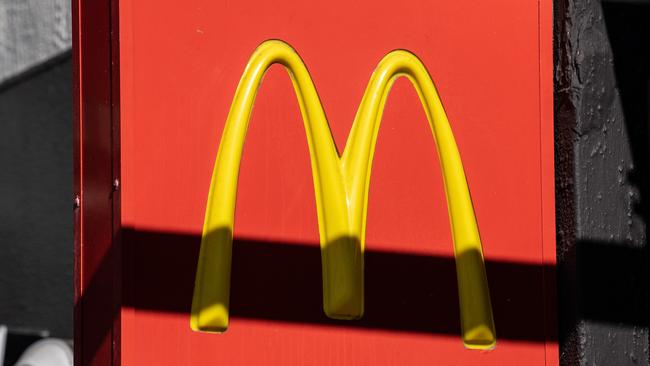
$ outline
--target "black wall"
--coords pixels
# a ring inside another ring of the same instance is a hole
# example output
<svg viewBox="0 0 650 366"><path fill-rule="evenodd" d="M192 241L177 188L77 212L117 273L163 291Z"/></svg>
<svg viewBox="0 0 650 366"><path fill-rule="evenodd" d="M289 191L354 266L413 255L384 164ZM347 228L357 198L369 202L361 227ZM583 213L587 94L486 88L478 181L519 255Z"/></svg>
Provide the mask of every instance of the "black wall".
<svg viewBox="0 0 650 366"><path fill-rule="evenodd" d="M648 188L648 127L650 111L648 104L650 81L650 5L632 1L612 3L589 0L556 0L555 5L555 91L556 189L558 249L558 275L561 361L563 365L650 365L648 350L648 260L647 233L649 193Z"/></svg>

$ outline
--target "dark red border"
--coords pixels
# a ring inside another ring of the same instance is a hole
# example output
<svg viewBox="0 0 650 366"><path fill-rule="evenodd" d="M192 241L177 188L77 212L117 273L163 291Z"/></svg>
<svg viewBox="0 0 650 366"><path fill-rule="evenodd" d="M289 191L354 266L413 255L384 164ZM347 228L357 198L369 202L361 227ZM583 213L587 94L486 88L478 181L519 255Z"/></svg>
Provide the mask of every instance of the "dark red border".
<svg viewBox="0 0 650 366"><path fill-rule="evenodd" d="M118 19L117 0L72 0L73 31L73 98L74 136L73 140L74 196L74 273L75 365L119 365L119 310L120 294L119 223L119 191L114 190L115 172L119 172L119 89L117 26L113 21Z"/></svg>

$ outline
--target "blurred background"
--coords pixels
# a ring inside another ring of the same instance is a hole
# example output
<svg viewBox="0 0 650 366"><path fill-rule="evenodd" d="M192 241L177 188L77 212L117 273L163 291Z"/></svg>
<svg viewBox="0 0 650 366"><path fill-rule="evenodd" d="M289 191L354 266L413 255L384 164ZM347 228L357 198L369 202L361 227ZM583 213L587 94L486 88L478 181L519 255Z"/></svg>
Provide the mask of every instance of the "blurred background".
<svg viewBox="0 0 650 366"><path fill-rule="evenodd" d="M72 93L71 36L71 0L0 0L0 328L0 366L4 349L5 365L13 365L28 345L43 337L54 337L70 341L73 333L73 290L72 285L73 263L72 198Z"/></svg>

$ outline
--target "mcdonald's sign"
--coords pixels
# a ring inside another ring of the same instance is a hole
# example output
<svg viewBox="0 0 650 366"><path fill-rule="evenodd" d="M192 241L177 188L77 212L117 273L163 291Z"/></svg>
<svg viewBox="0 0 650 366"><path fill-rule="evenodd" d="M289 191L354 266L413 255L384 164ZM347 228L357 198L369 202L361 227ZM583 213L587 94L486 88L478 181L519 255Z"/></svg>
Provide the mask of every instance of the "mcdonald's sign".
<svg viewBox="0 0 650 366"><path fill-rule="evenodd" d="M463 365L558 365L558 339L554 332L555 209L553 123L552 0L506 0L494 2L422 0L401 1L199 0L74 0L76 115L75 195L80 196L76 210L75 365L312 365L316 366Z"/></svg>
<svg viewBox="0 0 650 366"><path fill-rule="evenodd" d="M198 331L223 332L228 328L228 317L233 224L238 174L246 132L256 93L266 71L273 64L282 64L291 77L302 113L310 152L320 234L323 280L323 307L329 318L356 319L363 316L364 256L365 229L370 173L377 136L384 106L391 87L396 79L403 76L409 79L417 91L427 116L440 158L454 243L458 282L463 343L469 348L488 349L495 347L496 338L480 237L472 202L461 159L449 122L433 82L425 66L414 54L404 50L392 51L383 58L372 75L358 110L343 155L338 154L319 98L307 68L295 50L284 41L270 40L261 44L252 55L240 81L227 119L215 165L208 199L192 307L191 328Z"/></svg>

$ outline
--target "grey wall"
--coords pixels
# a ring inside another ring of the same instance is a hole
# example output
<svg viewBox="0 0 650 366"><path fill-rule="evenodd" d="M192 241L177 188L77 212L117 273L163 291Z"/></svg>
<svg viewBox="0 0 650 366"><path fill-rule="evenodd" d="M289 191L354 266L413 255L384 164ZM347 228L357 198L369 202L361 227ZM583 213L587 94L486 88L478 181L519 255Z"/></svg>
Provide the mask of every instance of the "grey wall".
<svg viewBox="0 0 650 366"><path fill-rule="evenodd" d="M72 275L73 265L72 246L72 108L71 79L71 24L69 0L0 0L0 323L11 326L50 330L54 336L72 338Z"/></svg>
<svg viewBox="0 0 650 366"><path fill-rule="evenodd" d="M71 19L70 0L0 0L0 83L5 80L29 69L33 66L48 60L54 56L70 49L71 43Z"/></svg>
<svg viewBox="0 0 650 366"><path fill-rule="evenodd" d="M33 73L26 75L19 81L0 87L0 324L50 330L54 336L72 338L73 289L72 284L73 258L72 213L72 125L71 61L68 53Z"/></svg>
<svg viewBox="0 0 650 366"><path fill-rule="evenodd" d="M648 200L648 127L649 119L648 96L650 61L650 7L633 1L610 3L590 0L557 0L555 4L555 77L556 169L556 191L558 238L558 274L561 360L563 365L648 365L648 250L647 246Z"/></svg>

